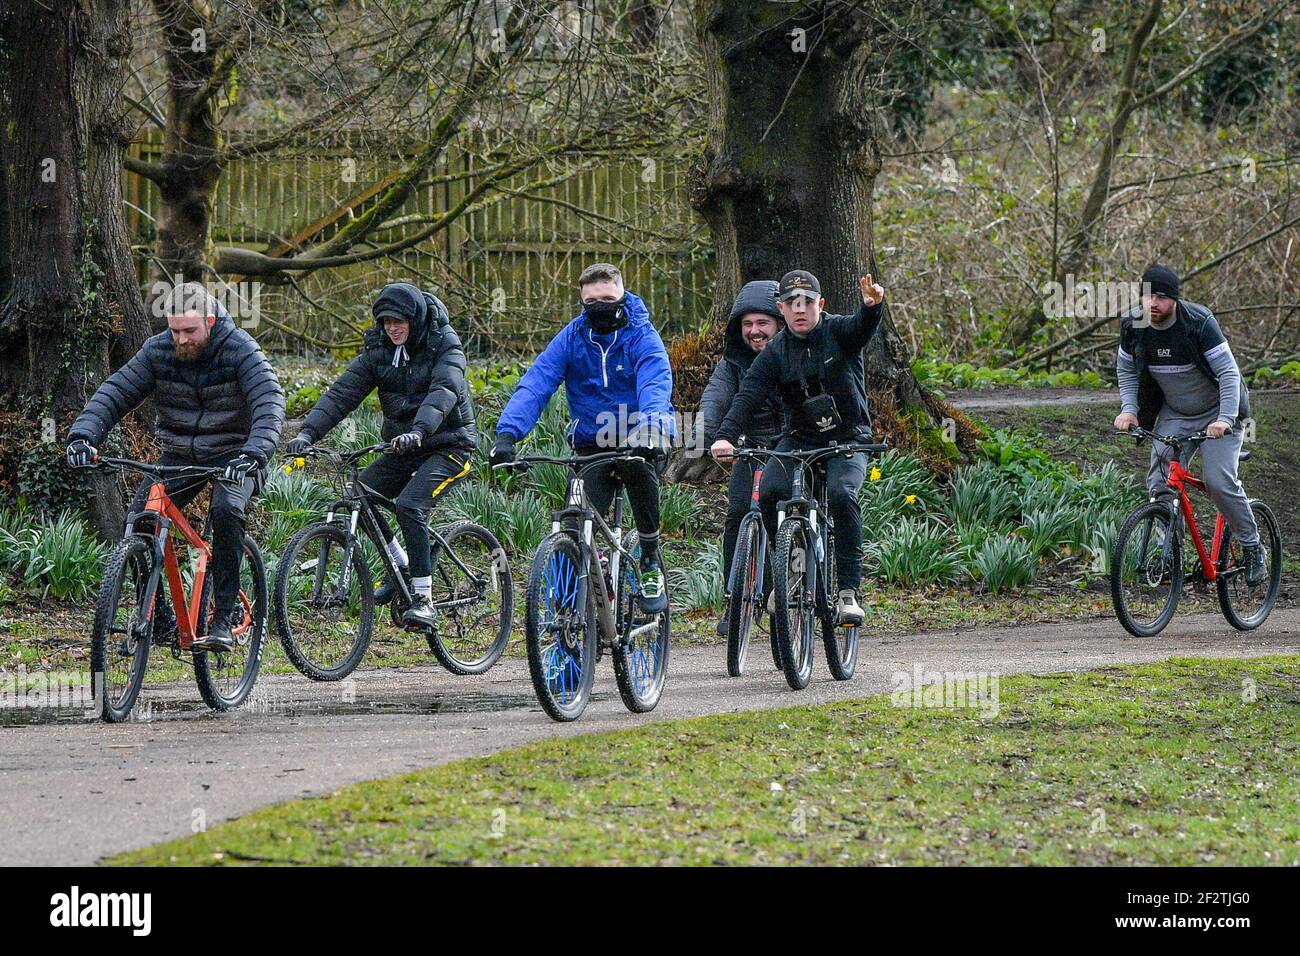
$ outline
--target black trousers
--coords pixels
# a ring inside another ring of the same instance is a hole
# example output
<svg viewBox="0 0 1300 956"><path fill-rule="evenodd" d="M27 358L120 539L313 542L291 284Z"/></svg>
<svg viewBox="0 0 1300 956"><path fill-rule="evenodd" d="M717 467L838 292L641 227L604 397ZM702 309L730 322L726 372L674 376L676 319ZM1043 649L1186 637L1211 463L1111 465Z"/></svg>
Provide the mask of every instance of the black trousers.
<svg viewBox="0 0 1300 956"><path fill-rule="evenodd" d="M821 501L835 522L835 562L839 588L857 588L861 582L862 564L861 519L858 492L865 478L867 461L865 454L859 453L847 458L839 456L830 459L825 466L826 477ZM760 487L760 505L770 537L775 544L777 503L791 496L795 462L771 459L762 476ZM800 444L787 436L776 445L778 451L807 450L817 446ZM812 490L805 487L805 495Z"/></svg>
<svg viewBox="0 0 1300 956"><path fill-rule="evenodd" d="M428 514L436 499L469 473L473 451L449 449L424 455L383 454L359 475L363 483L396 502L396 518L405 538L411 577L424 577L431 574L431 550L427 524ZM393 531L380 511L379 518L386 542L393 539Z"/></svg>
<svg viewBox="0 0 1300 956"><path fill-rule="evenodd" d="M195 498L210 481L213 488L210 505L212 560L210 566L213 584L213 604L217 614L227 614L238 607L239 576L246 522L246 507L260 484L251 476L238 486L207 477L172 476L164 480L168 495L178 508L183 508ZM137 490L130 510L137 512L143 508L154 479L146 477ZM176 466L194 463L165 452L156 463L163 466ZM203 464L213 466L224 465L238 453ZM201 526L194 529L202 533Z"/></svg>
<svg viewBox="0 0 1300 956"><path fill-rule="evenodd" d="M724 577L729 574L733 561L740 522L750 510L753 487L753 473L758 464L751 460L738 460L733 464L728 485L728 502L722 542Z"/></svg>
<svg viewBox="0 0 1300 956"><path fill-rule="evenodd" d="M638 533L643 543L641 552L646 555L656 552L660 522L660 475L667 461L661 456L656 461L650 462L640 459L602 463L582 469L586 494L593 507L608 521L611 504L620 487L625 486L628 490L631 508ZM610 450L597 447L581 447L574 450L576 455L587 455Z"/></svg>

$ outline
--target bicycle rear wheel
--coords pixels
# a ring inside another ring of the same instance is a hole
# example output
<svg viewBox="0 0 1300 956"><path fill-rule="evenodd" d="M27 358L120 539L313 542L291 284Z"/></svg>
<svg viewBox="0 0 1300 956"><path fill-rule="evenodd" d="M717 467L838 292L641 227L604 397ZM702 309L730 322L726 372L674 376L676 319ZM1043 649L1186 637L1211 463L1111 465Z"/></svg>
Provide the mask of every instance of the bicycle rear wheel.
<svg viewBox="0 0 1300 956"><path fill-rule="evenodd" d="M1139 637L1153 636L1163 630L1174 615L1183 585L1181 522L1176 522L1177 528L1171 531L1171 517L1174 511L1166 502L1155 501L1138 507L1125 520L1117 536L1114 552L1111 557L1110 579L1113 604L1119 621L1129 633Z"/></svg>
<svg viewBox="0 0 1300 956"><path fill-rule="evenodd" d="M265 635L268 606L268 590L263 559L260 550L251 538L245 536L240 571L239 609L243 616L232 628L234 644L230 652L194 651L194 663L196 680L203 700L215 710L224 711L241 705L251 692L259 672ZM214 616L213 591L213 577L210 573L205 576L199 624L199 634L206 634Z"/></svg>
<svg viewBox="0 0 1300 956"><path fill-rule="evenodd" d="M733 561L734 585L729 604L727 669L730 677L743 676L746 656L752 630L762 610L762 583L757 577L760 549L763 545L759 519L751 514L742 519L737 536Z"/></svg>
<svg viewBox="0 0 1300 956"><path fill-rule="evenodd" d="M344 679L359 665L368 647L374 627L374 595L371 574L363 553L360 540L355 538L346 588L344 584L346 533L339 525L319 523L302 528L290 539L277 566L275 588L276 623L280 642L290 660L301 673L314 680L328 682Z"/></svg>
<svg viewBox="0 0 1300 956"><path fill-rule="evenodd" d="M462 521L440 531L451 554L436 542L432 578L432 597L435 607L439 607L439 623L427 637L430 648L443 666L457 675L481 674L496 664L508 644L513 618L513 587L511 570L503 548L488 530L472 522ZM452 558L451 553L469 569L469 575Z"/></svg>
<svg viewBox="0 0 1300 956"><path fill-rule="evenodd" d="M584 602L579 601L580 581L583 572L581 550L571 535L560 531L545 538L534 556L526 596L526 639L530 674L536 695L546 713L556 721L571 721L580 717L589 701L596 667L598 637L593 596L588 592Z"/></svg>
<svg viewBox="0 0 1300 956"><path fill-rule="evenodd" d="M639 608L640 583L638 558L640 546L632 551L632 561L624 558L621 564L616 623L619 635L613 650L613 660L616 679L625 706L634 713L650 712L657 705L665 685L671 638L670 612L666 610L657 615L644 615ZM643 633L624 637L644 628Z"/></svg>
<svg viewBox="0 0 1300 956"><path fill-rule="evenodd" d="M127 719L142 687L151 643L152 622L145 620L142 597L154 564L152 543L141 537L129 537L120 542L109 557L96 602L91 645L92 687L103 721L119 722Z"/></svg>
<svg viewBox="0 0 1300 956"><path fill-rule="evenodd" d="M812 671L814 631L817 614L815 596L809 585L811 529L802 517L788 517L778 530L773 569L776 611L773 629L780 647L784 674L790 687L797 690L808 686Z"/></svg>
<svg viewBox="0 0 1300 956"><path fill-rule="evenodd" d="M1282 569L1282 549L1277 521L1271 509L1261 501L1251 500L1249 504L1256 520L1265 557L1265 580L1254 588L1247 584L1242 563L1242 549L1232 537L1230 529L1226 528L1221 546L1216 583L1219 600L1224 616L1233 627L1243 631L1256 629L1267 619L1277 599Z"/></svg>
<svg viewBox="0 0 1300 956"><path fill-rule="evenodd" d="M822 621L822 632L828 667L833 678L838 681L850 680L855 672L858 655L859 627L853 626L838 626L836 604L831 586L833 576L828 566L824 579L824 586L818 588L819 610ZM826 524L823 540L828 565L834 565L834 538L829 524Z"/></svg>

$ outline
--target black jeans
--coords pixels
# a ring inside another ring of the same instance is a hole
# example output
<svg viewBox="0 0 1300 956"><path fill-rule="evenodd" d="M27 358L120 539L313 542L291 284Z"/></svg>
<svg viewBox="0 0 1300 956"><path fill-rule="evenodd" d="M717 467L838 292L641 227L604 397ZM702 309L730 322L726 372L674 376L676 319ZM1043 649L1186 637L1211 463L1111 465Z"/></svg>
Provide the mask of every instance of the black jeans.
<svg viewBox="0 0 1300 956"><path fill-rule="evenodd" d="M217 615L227 614L238 607L239 578L248 503L259 486L253 477L248 477L239 487L208 477L170 476L164 482L168 495L177 507L182 509L196 497L210 481L213 487L210 506L212 559L210 564L213 586L213 603ZM143 508L154 479L146 477L137 490L131 508L132 513ZM163 466L176 466L194 463L172 454L164 453L156 463ZM203 464L213 466L224 465L238 453ZM199 526L194 529L201 533L203 529Z"/></svg>
<svg viewBox="0 0 1300 956"><path fill-rule="evenodd" d="M732 566L740 522L750 510L753 487L753 473L758 464L752 460L738 460L733 464L728 487L728 502L722 543L724 581Z"/></svg>
<svg viewBox="0 0 1300 956"><path fill-rule="evenodd" d="M642 556L657 554L660 519L659 478L667 460L661 456L655 461L636 460L608 462L586 467L581 470L588 501L608 521L610 507L620 486L626 486L635 523L642 545ZM576 455L588 455L610 450L597 447L582 447L574 450Z"/></svg>
<svg viewBox="0 0 1300 956"><path fill-rule="evenodd" d="M858 492L865 478L867 461L865 454L859 453L847 458L838 455L825 463L825 479L821 505L828 510L835 523L835 562L839 588L859 588L862 570L861 518ZM760 487L760 504L769 535L775 544L777 502L789 498L792 492L793 474L796 462L771 459L762 476ZM787 436L776 446L779 451L806 450L817 446L802 445ZM805 495L812 490L805 486Z"/></svg>
<svg viewBox="0 0 1300 956"><path fill-rule="evenodd" d="M412 578L431 575L431 549L427 524L429 511L436 499L469 473L472 451L455 449L434 452L426 457L387 453L382 455L358 476L363 483L395 501L397 520L405 539ZM392 540L393 532L380 509L378 515L386 543Z"/></svg>

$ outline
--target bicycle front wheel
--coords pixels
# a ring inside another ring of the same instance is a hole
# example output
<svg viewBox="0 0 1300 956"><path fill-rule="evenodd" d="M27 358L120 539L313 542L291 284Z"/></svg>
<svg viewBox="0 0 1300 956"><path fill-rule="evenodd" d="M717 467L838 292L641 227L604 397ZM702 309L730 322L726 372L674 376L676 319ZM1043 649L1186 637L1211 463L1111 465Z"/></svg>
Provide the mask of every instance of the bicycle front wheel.
<svg viewBox="0 0 1300 956"><path fill-rule="evenodd" d="M790 687L797 690L805 688L810 681L813 659L813 646L817 612L813 587L816 574L811 570L816 558L808 552L811 545L811 530L804 518L790 517L778 529L774 561L774 588L776 596L774 630L780 649L784 674Z"/></svg>
<svg viewBox="0 0 1300 956"><path fill-rule="evenodd" d="M127 719L142 687L150 649L152 622L146 620L142 599L153 567L154 557L151 542L141 537L129 537L119 543L108 560L96 604L91 645L92 688L103 720L116 723Z"/></svg>
<svg viewBox="0 0 1300 956"><path fill-rule="evenodd" d="M359 538L354 538L351 557L345 564L346 531L334 524L319 523L302 528L289 541L277 566L275 591L276 621L280 641L290 661L304 675L316 681L338 681L349 675L363 659L373 633L375 604L372 579Z"/></svg>
<svg viewBox="0 0 1300 956"><path fill-rule="evenodd" d="M830 572L824 575L825 584L818 591L824 645L828 667L833 678L839 682L851 679L855 672L858 655L859 628L855 626L838 626L836 603L830 585L833 578ZM834 564L834 536L828 524L823 541L828 564Z"/></svg>
<svg viewBox="0 0 1300 956"><path fill-rule="evenodd" d="M727 670L730 677L743 676L746 656L752 630L762 609L762 583L758 578L760 550L763 546L760 519L747 514L739 527L733 561L734 589L729 601Z"/></svg>
<svg viewBox="0 0 1300 956"><path fill-rule="evenodd" d="M513 618L513 587L511 570L502 545L488 529L464 520L440 532L448 547L437 546L432 575L432 600L440 615L438 626L427 636L430 648L443 666L457 675L481 674L496 664L508 644Z"/></svg>
<svg viewBox="0 0 1300 956"><path fill-rule="evenodd" d="M1279 530L1275 516L1267 504L1252 499L1249 503L1257 524L1265 560L1265 577L1261 584L1251 587L1246 581L1241 547L1232 537L1230 529L1225 528L1216 580L1218 596L1224 616L1232 626L1240 630L1252 630L1260 626L1270 614L1278 596L1282 567L1282 550Z"/></svg>
<svg viewBox="0 0 1300 956"><path fill-rule="evenodd" d="M1181 526L1171 528L1172 508L1165 502L1149 502L1130 513L1119 530L1111 559L1110 578L1113 603L1119 621L1128 632L1139 637L1153 636L1163 630L1174 615L1183 585Z"/></svg>
<svg viewBox="0 0 1300 956"><path fill-rule="evenodd" d="M561 532L545 538L534 556L526 596L526 639L530 674L537 697L546 713L555 721L571 721L580 717L589 701L596 667L598 634L592 595L588 592L585 601L580 601L580 580L583 574L581 549L571 535Z"/></svg>
<svg viewBox="0 0 1300 956"><path fill-rule="evenodd" d="M195 676L201 695L206 703L215 710L224 711L240 706L250 694L259 672L264 641L269 599L264 563L260 550L251 538L245 536L240 571L239 605L236 609L237 622L232 626L233 646L229 652L195 650L194 655ZM205 578L201 603L200 634L206 634L214 616L213 591L213 577L210 572Z"/></svg>

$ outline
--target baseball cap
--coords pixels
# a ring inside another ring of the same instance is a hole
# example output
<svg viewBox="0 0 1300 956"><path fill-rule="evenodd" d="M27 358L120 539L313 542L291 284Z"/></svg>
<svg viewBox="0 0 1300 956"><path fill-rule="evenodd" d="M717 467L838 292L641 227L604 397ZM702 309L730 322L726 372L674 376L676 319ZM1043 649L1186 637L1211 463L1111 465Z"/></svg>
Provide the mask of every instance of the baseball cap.
<svg viewBox="0 0 1300 956"><path fill-rule="evenodd" d="M792 270L784 275L780 281L777 296L778 301L786 301L800 295L815 299L821 298L820 285L816 277L812 274L804 270Z"/></svg>

